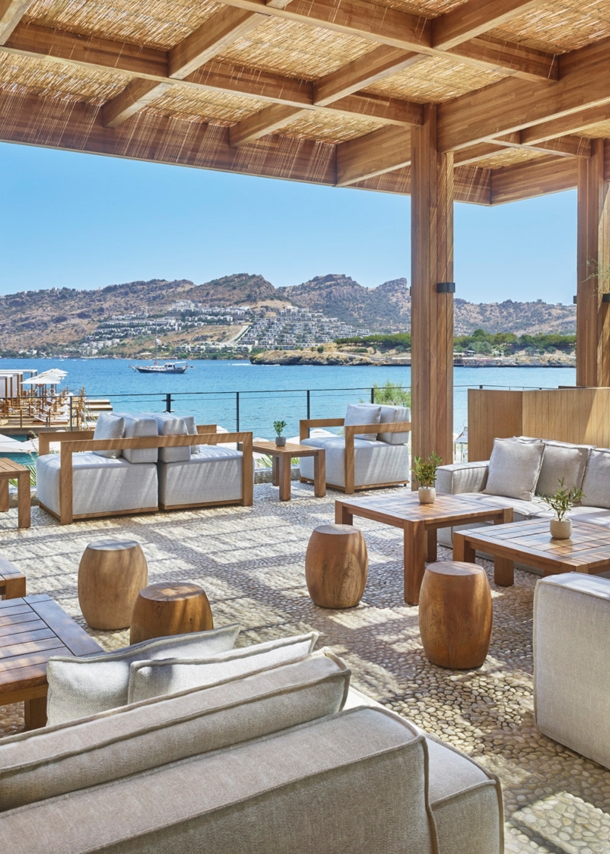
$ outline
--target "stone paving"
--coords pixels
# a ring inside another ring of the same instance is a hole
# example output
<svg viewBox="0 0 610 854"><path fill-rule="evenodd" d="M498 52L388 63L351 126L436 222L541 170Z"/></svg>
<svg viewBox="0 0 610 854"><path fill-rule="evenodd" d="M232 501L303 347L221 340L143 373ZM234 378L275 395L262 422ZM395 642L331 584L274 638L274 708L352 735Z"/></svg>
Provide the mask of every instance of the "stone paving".
<svg viewBox="0 0 610 854"><path fill-rule="evenodd" d="M513 588L496 588L490 575L494 605L494 629L489 656L481 670L464 672L441 669L430 664L423 653L418 630L418 609L403 602L402 539L400 531L361 519L355 521L364 530L369 551L369 581L360 607L339 612L319 609L309 599L304 581L304 554L312 527L334 520L334 493L316 500L309 485L293 484L293 501L281 504L273 487L264 483L255 487L255 505L88 521L61 528L45 511L33 507L33 528L22 532L16 530L16 510L0 515L1 552L28 575L28 593L48 592L83 626L77 598L77 567L88 541L113 535L138 539L149 562L150 583L167 579L196 581L206 589L217 625L238 621L244 626L237 645L245 645L314 629L321 633L319 644L329 646L348 662L353 671L353 684L390 708L472 756L501 777L504 792L507 852L547 852L551 854L586 854L610 852L610 772L542 736L534 725L532 687L532 602L536 576L518 570ZM16 732L23 727L22 707L16 705L0 707L0 736ZM90 632L106 649L127 645L129 632ZM451 557L440 548L439 560Z"/></svg>

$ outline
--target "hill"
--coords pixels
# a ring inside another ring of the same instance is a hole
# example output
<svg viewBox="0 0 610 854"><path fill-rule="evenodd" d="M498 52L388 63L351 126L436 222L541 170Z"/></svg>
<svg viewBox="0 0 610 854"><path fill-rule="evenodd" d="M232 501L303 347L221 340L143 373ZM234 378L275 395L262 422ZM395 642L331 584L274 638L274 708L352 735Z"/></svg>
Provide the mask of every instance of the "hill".
<svg viewBox="0 0 610 854"><path fill-rule="evenodd" d="M411 300L406 278L393 280L368 289L344 274L320 276L295 286L277 288L261 275L242 273L219 278L199 285L184 279L171 281L160 279L112 285L97 290L55 289L22 292L0 297L0 353L8 354L31 351L54 353L74 350L95 333L100 323L136 313L154 318L166 315L175 303L187 301L205 306L248 306L259 316L275 312L290 305L322 313L357 328L378 332L410 331ZM572 333L575 328L575 310L573 306L547 304L541 301L522 303L509 300L499 303L474 304L457 298L455 304L456 335L468 334L480 327L490 332L513 332L519 335L540 332ZM228 340L243 327L235 325L230 327L205 328L218 341ZM170 347L188 340L204 340L193 333L180 339L163 329L157 333ZM141 339L133 345L143 347Z"/></svg>

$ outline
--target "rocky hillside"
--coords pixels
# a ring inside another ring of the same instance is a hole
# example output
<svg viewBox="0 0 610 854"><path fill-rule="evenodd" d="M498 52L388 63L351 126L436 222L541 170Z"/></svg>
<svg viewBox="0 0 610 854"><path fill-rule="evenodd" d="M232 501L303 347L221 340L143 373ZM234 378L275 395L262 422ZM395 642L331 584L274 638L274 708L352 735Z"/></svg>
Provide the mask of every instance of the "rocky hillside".
<svg viewBox="0 0 610 854"><path fill-rule="evenodd" d="M54 289L23 292L0 297L0 352L27 350L45 345L59 347L77 344L94 332L99 322L117 315L145 312L152 316L162 316L176 300L190 300L204 304L266 306L272 309L291 304L320 311L354 326L376 332L409 331L411 316L411 301L406 279L393 280L368 289L345 275L320 276L297 286L276 288L262 276L243 273L231 275L198 285L188 280L169 281L161 279L113 285L97 290ZM455 299L456 334L468 334L478 327L490 332L508 331L520 334L551 331L573 333L575 328L574 306L552 305L541 302L521 303L509 300L501 303L475 304Z"/></svg>

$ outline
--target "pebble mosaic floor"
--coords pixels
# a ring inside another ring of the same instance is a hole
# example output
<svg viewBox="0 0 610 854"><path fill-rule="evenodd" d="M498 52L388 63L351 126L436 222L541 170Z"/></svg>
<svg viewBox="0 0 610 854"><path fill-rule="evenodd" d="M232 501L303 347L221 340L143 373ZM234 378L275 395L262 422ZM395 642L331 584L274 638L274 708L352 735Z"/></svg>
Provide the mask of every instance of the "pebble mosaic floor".
<svg viewBox="0 0 610 854"><path fill-rule="evenodd" d="M369 578L363 600L356 610L330 611L317 608L309 599L304 580L304 554L312 528L334 520L334 493L316 500L309 486L293 483L293 501L284 504L277 501L277 490L267 484L256 485L253 508L233 507L88 521L61 528L46 512L33 507L33 528L21 532L16 529L16 509L0 515L0 551L28 576L28 593L47 592L84 626L77 599L77 570L81 554L90 540L112 536L133 538L141 543L149 563L150 583L171 579L197 582L206 589L217 625L238 621L244 626L237 645L245 645L314 629L322 634L317 646L327 645L349 662L355 686L476 759L500 777L505 795L506 852L543 852L547 854L597 854L610 851L610 772L544 737L534 725L532 686L532 602L536 576L517 570L514 587L497 588L490 573L494 610L494 628L489 656L480 671L449 671L430 664L423 653L418 628L418 609L404 604L402 574L402 535L398 530L357 518L356 523L364 530L369 552ZM0 737L23 729L21 705L0 707ZM106 650L128 645L128 632L98 632L89 630ZM450 553L439 548L439 559L450 559Z"/></svg>

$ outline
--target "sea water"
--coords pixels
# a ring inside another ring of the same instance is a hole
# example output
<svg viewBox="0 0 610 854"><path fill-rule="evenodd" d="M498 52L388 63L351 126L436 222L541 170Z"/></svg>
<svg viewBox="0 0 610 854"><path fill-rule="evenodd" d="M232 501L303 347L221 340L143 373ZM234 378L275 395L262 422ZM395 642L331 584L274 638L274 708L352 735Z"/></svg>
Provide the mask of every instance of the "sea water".
<svg viewBox="0 0 610 854"><path fill-rule="evenodd" d="M388 381L408 389L411 382L411 368L403 366L294 366L252 365L249 361L195 360L185 374L139 374L130 368L130 361L121 359L0 359L0 369L12 368L19 369L34 368L41 372L54 367L67 371L67 377L61 386L76 394L84 387L88 398L109 398L115 411L137 412L166 410L169 394L172 410L179 413L193 413L199 423L217 423L233 431L239 418L239 429L252 431L255 436L271 438L274 434L272 422L283 420L288 422L284 434L289 437L297 436L299 420L307 417L308 389L310 417L315 418L343 416L348 403L369 402L373 385L383 386ZM553 388L575 384L575 368L471 368L454 368L454 430L458 434L467 423L467 388Z"/></svg>

